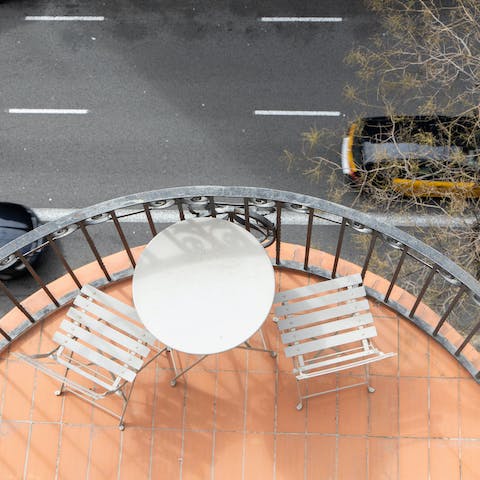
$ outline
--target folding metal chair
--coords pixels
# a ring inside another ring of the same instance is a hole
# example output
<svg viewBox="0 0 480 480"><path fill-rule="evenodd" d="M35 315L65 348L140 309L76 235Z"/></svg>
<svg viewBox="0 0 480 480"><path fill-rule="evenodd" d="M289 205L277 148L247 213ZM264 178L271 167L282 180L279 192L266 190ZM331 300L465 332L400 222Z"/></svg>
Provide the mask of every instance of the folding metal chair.
<svg viewBox="0 0 480 480"><path fill-rule="evenodd" d="M368 364L394 356L397 353L383 353L374 346L371 340L377 334L360 274L355 274L281 292L276 295L273 303L281 303L275 310L277 324L286 356L292 358L294 365L293 372L296 376L299 399L297 409L301 410L305 399L331 392L366 384L369 392L375 392L374 388L369 385ZM365 366L365 381L314 393L302 393L300 382L308 379L353 368Z"/></svg>
<svg viewBox="0 0 480 480"><path fill-rule="evenodd" d="M155 348L155 337L139 325L140 321L134 308L89 285L85 285L74 301L74 306L68 310L67 317L60 323L60 330L54 334L53 340L58 346L48 353L32 355L17 354L17 357L57 380L61 382L60 389L54 393L60 396L65 389L119 419L119 430L126 428L123 420L136 378L137 374L168 348ZM120 414L96 402L112 394L120 395L124 401ZM47 366L50 364L58 364L65 368L64 374ZM146 362L152 349L156 353Z"/></svg>

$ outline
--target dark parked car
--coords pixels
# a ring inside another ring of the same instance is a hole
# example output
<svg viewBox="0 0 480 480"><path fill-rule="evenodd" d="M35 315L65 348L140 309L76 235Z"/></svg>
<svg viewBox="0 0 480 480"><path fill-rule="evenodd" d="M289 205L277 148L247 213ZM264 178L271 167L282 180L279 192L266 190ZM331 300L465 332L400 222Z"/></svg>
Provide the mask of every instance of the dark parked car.
<svg viewBox="0 0 480 480"><path fill-rule="evenodd" d="M454 117L442 116L400 116L398 117L366 117L351 125L348 136L343 139L342 148L342 171L354 182L362 182L366 175L370 175L374 184L385 186L405 195L438 197L447 196L458 191L470 197L480 197L480 165L479 160L480 128L473 118L465 116Z"/></svg>
<svg viewBox="0 0 480 480"><path fill-rule="evenodd" d="M25 206L13 203L4 202L0 202L0 248L16 238L33 229L39 225L39 221L34 212ZM13 264L0 265L0 280L8 280L22 275L26 270L24 265L20 260L16 260ZM42 255L43 249L36 250L35 252L28 254L36 247L42 245L43 238L35 243L27 246L22 249L22 254L26 254L28 259L31 264L36 264Z"/></svg>

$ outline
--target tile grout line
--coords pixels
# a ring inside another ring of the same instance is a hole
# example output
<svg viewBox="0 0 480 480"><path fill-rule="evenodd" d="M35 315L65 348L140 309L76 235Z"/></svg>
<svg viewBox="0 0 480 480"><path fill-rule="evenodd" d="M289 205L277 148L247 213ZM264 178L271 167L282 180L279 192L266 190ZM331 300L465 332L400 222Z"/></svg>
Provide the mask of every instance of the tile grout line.
<svg viewBox="0 0 480 480"><path fill-rule="evenodd" d="M216 368L215 377L214 397L213 410L212 437L211 465L210 470L210 474L211 480L214 480L215 476L215 458L216 436L217 409L218 391L218 364L219 362L218 357L218 353L215 357L215 364Z"/></svg>
<svg viewBox="0 0 480 480"><path fill-rule="evenodd" d="M28 429L28 433L27 446L25 454L24 466L23 477L27 479L28 466L30 454L32 433L33 427L33 414L35 402L35 397L37 386L38 370L35 368L33 376L33 386L31 396L29 416L29 420L30 424ZM40 347L43 334L44 324L43 322L41 323L38 341L36 351L37 354L40 353Z"/></svg>
<svg viewBox="0 0 480 480"><path fill-rule="evenodd" d="M34 373L34 387L31 396L31 400L29 418L30 423L28 429L28 434L26 450L25 454L23 474L23 478L27 478L27 474L29 458L30 451L31 445L31 439L33 423L32 416L35 390L36 370Z"/></svg>
<svg viewBox="0 0 480 480"><path fill-rule="evenodd" d="M154 436L155 426L155 416L157 404L157 387L159 379L158 357L154 362L155 370L155 384L154 388L153 407L151 426L151 437L150 446L149 465L149 469L148 478L150 479L152 478L153 458L154 446L155 440Z"/></svg>
<svg viewBox="0 0 480 480"><path fill-rule="evenodd" d="M245 378L244 399L243 416L243 428L242 451L241 480L245 480L245 470L246 448L246 442L247 420L247 410L248 394L249 362L249 352L245 350L245 363L246 367Z"/></svg>
<svg viewBox="0 0 480 480"><path fill-rule="evenodd" d="M308 437L307 435L308 431L309 407L309 401L305 402L305 407L304 430L304 480L307 480L307 472L308 452ZM312 284L312 278L311 274L308 274L307 280L308 284Z"/></svg>
<svg viewBox="0 0 480 480"><path fill-rule="evenodd" d="M56 460L55 479L59 478L60 465L61 453L63 435L64 423L65 401L65 396L62 394L61 399L59 427L60 425L57 446L57 456ZM42 322L42 329L45 324L46 323Z"/></svg>
<svg viewBox="0 0 480 480"><path fill-rule="evenodd" d="M188 387L186 378L184 375L183 389L184 387L183 398L182 418L181 437L181 444L179 460L179 479L182 480L183 476L183 465L185 450L185 434L186 412L187 405ZM172 354L176 353L172 349Z"/></svg>
<svg viewBox="0 0 480 480"><path fill-rule="evenodd" d="M461 399L460 394L461 396L460 383L460 378L457 378L457 423L458 421L457 430L457 435L459 439L458 443L459 453L459 458L460 480L464 479L463 478L463 466L462 462L463 454L463 444L462 433L461 424L462 426L461 419L462 419L461 414ZM460 376L459 366L457 364L458 376Z"/></svg>
<svg viewBox="0 0 480 480"><path fill-rule="evenodd" d="M90 420L90 425L89 440L87 456L87 472L86 479L88 480L90 477L90 470L92 455L93 436L94 428L95 405L92 405L91 409Z"/></svg>
<svg viewBox="0 0 480 480"><path fill-rule="evenodd" d="M5 402L5 396L8 383L7 381L8 375L8 361L10 354L8 354L8 356L3 359L5 369L3 381L3 386L1 387L0 408L0 425L3 421L3 410Z"/></svg>
<svg viewBox="0 0 480 480"><path fill-rule="evenodd" d="M396 417L398 437L398 443L397 466L398 478L400 478L400 450L400 441L401 437L400 428L400 353L400 317L397 315L395 320L397 325L397 348L396 346L397 356L396 380L397 388L397 413Z"/></svg>
<svg viewBox="0 0 480 480"><path fill-rule="evenodd" d="M335 451L335 469L334 478L336 479L338 478L339 464L339 442L340 444L339 422L340 402L338 390L335 393ZM338 388L338 374L335 374L335 383Z"/></svg>
<svg viewBox="0 0 480 480"><path fill-rule="evenodd" d="M278 416L278 404L279 382L279 376L280 370L277 363L277 367L275 370L275 387L274 400L275 398L274 407L274 420L273 443L273 480L276 480L276 465L277 443L277 438L278 430L277 432ZM278 275L278 291L281 291L282 283L283 272L279 270Z"/></svg>
<svg viewBox="0 0 480 480"><path fill-rule="evenodd" d="M65 401L64 396L62 396L61 401L61 408L60 419L59 426L60 424L57 446L57 453L56 464L55 479L59 478L59 473L60 461L61 455L60 455L62 443L63 432L64 424L63 420L65 407Z"/></svg>
<svg viewBox="0 0 480 480"><path fill-rule="evenodd" d="M430 337L427 337L427 354L428 358L427 375L427 433L427 437L428 459L427 460L429 479L431 475L431 440L430 442L431 424L430 410L431 404L431 393L430 389L431 385L431 368L430 341Z"/></svg>
<svg viewBox="0 0 480 480"><path fill-rule="evenodd" d="M123 456L124 436L124 431L121 431L120 434L119 450L119 454L117 470L117 480L120 480L121 476L121 467Z"/></svg>
<svg viewBox="0 0 480 480"><path fill-rule="evenodd" d="M366 440L366 479L368 480L370 477L370 451L371 417L371 394L367 392L367 417ZM368 364L365 366L366 373L368 383L370 379L369 374L370 373Z"/></svg>

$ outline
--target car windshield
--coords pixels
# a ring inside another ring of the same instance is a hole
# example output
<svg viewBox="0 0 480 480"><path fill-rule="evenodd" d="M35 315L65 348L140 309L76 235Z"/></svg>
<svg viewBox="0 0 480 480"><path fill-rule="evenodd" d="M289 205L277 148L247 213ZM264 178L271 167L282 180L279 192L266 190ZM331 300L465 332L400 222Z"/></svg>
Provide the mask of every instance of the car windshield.
<svg viewBox="0 0 480 480"><path fill-rule="evenodd" d="M423 145L415 143L395 143L391 142L385 143L377 143L365 142L363 145L364 163L367 165L395 159L402 159L406 160L419 159L428 159L431 161L439 161L443 163L453 158L459 158L462 154L462 148L455 146L437 146Z"/></svg>

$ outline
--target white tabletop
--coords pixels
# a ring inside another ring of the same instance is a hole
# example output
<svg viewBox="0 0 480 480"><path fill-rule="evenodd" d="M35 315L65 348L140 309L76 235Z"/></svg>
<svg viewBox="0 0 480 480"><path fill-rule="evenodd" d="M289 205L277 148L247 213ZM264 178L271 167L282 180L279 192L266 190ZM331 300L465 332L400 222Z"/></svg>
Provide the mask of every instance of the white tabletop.
<svg viewBox="0 0 480 480"><path fill-rule="evenodd" d="M264 249L255 237L243 228L228 221L212 218L195 218L176 223L163 230L151 240L142 253L137 263L133 278L133 300L139 315L146 328L164 344L176 350L192 354L211 354L228 350L245 342L258 330L268 314L272 305L275 288L274 272L271 262Z"/></svg>

